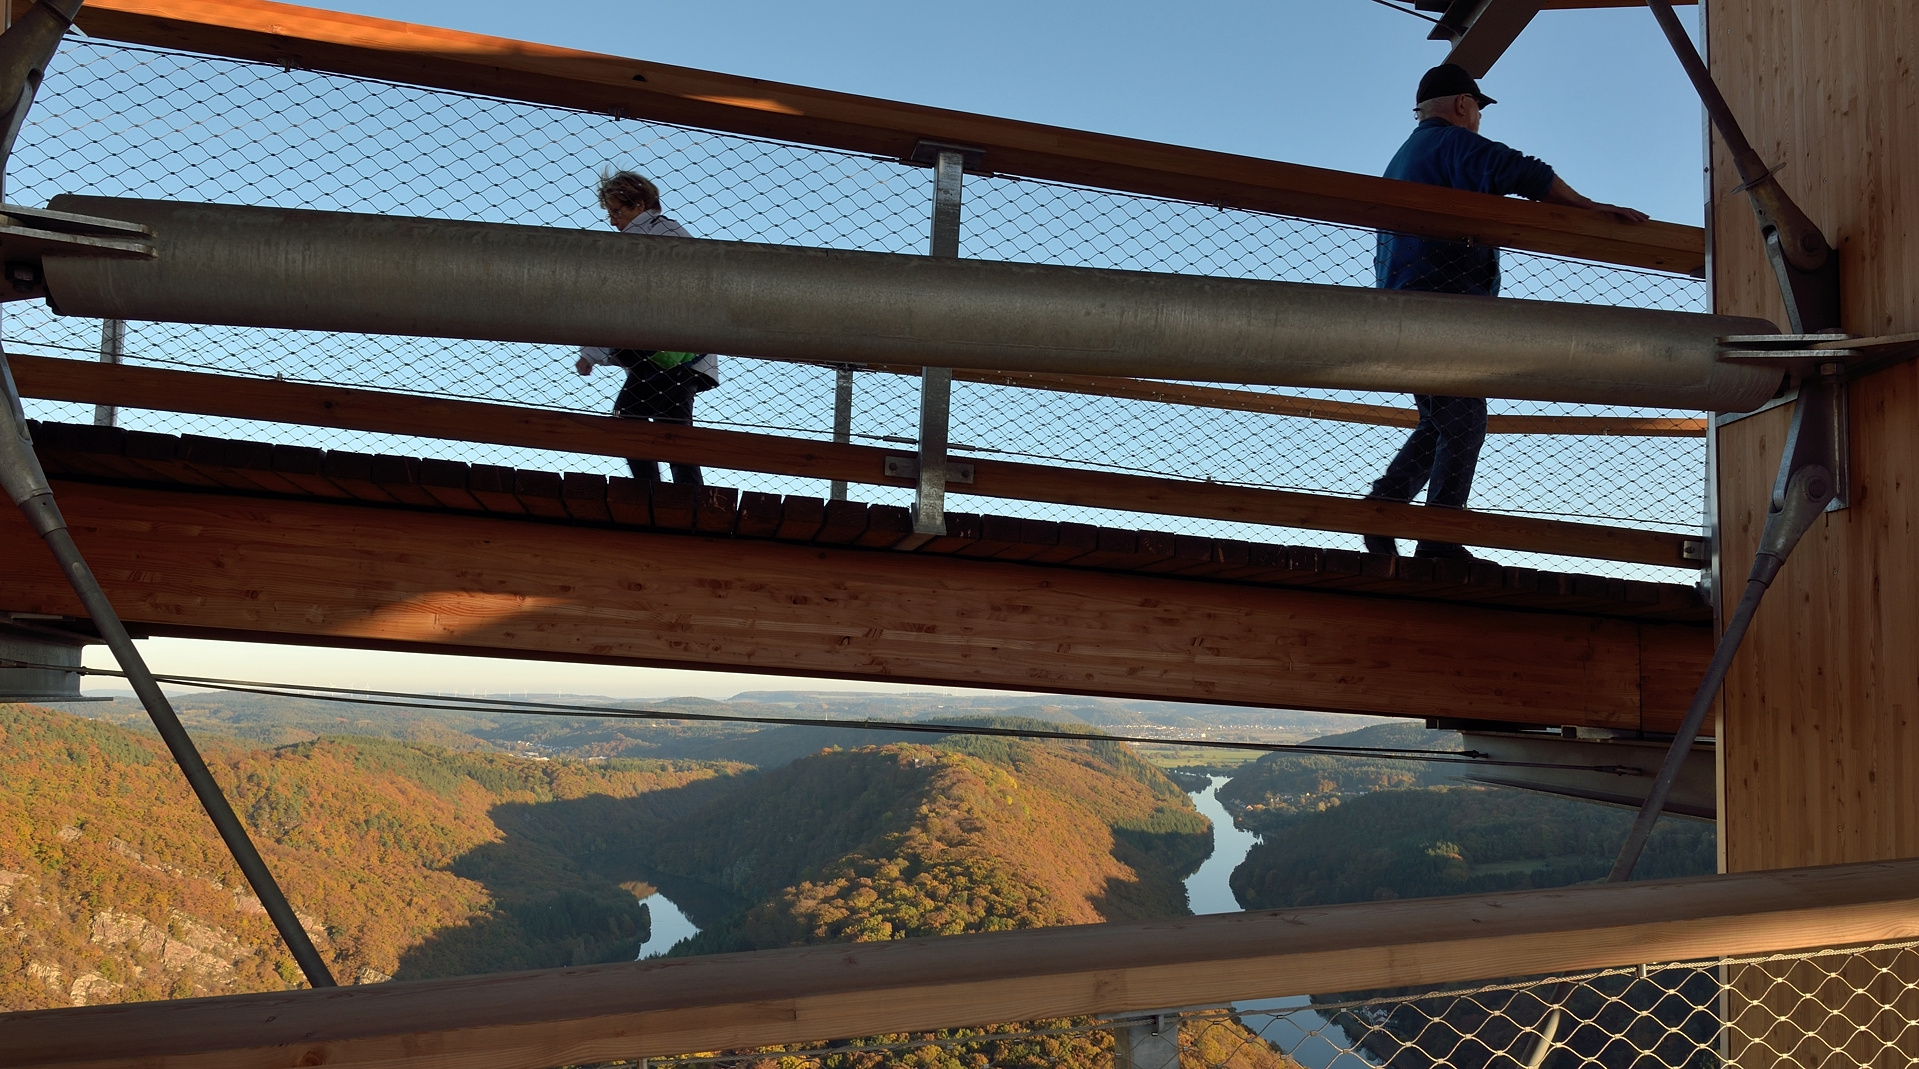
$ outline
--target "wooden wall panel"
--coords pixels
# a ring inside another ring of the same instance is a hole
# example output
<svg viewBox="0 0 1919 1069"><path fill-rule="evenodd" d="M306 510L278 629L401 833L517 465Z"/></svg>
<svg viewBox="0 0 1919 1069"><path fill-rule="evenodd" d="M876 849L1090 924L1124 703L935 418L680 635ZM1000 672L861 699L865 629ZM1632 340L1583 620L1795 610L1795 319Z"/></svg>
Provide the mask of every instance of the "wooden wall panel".
<svg viewBox="0 0 1919 1069"><path fill-rule="evenodd" d="M56 493L83 552L128 622L186 634L1003 688L1397 715L1633 728L1676 716L1673 706L1643 707L1644 643L1662 645L1656 661L1690 657L1695 676L1709 655L1707 629L1441 603L762 541L628 531L380 508L60 482ZM81 609L52 562L17 514L0 516L0 609L73 615Z"/></svg>
<svg viewBox="0 0 1919 1069"><path fill-rule="evenodd" d="M1919 855L1919 581L1919 367L1908 362L1851 386L1853 504L1811 531L1777 581L1727 682L1720 735L1724 749L1722 840L1726 867L1735 871ZM1757 149L1840 251L1846 330L1865 336L1919 330L1919 80L1919 6L1905 0L1709 0L1708 41L1715 76ZM1741 585L1763 518L1790 410L1781 409L1726 426L1718 432L1720 518L1729 592ZM1714 279L1717 311L1784 319L1777 291L1730 161L1716 145L1713 172Z"/></svg>

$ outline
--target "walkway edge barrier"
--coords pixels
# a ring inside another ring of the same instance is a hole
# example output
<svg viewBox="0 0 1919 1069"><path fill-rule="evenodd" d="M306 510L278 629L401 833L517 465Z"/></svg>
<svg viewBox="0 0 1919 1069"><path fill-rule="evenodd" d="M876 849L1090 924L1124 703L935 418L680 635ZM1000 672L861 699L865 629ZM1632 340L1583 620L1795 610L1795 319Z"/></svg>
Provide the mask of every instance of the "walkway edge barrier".
<svg viewBox="0 0 1919 1069"><path fill-rule="evenodd" d="M611 417L322 385L25 355L9 357L23 397L134 408L618 457L638 456L754 472L892 486L911 486L913 481L885 475L886 459L903 451L694 426L679 427ZM1688 536L1676 533L1371 501L1297 492L967 457L976 469L970 495L1306 529L1337 531L1679 568L1700 568L1704 561L1688 557Z"/></svg>
<svg viewBox="0 0 1919 1069"><path fill-rule="evenodd" d="M1372 990L1919 938L1919 860L1510 893L1396 901L872 943L832 945L352 987L0 1014L0 1069L53 1065L69 1069L277 1069L294 1066L522 1069L1016 1021L1223 1004L1236 1000Z"/></svg>
<svg viewBox="0 0 1919 1069"><path fill-rule="evenodd" d="M1698 275L1705 267L1703 228L1663 222L1629 225L1590 211L880 99L376 18L258 0L89 0L78 25L93 37L589 111L907 160L923 139L982 150L981 166L989 172L1364 227L1388 229L1642 268Z"/></svg>

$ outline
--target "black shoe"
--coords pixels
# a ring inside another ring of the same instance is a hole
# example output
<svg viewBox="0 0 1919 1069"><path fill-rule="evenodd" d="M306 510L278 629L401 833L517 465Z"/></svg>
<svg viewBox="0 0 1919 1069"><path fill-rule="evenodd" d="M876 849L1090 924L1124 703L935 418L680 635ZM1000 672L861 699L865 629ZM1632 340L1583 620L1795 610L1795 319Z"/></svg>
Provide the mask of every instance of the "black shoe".
<svg viewBox="0 0 1919 1069"><path fill-rule="evenodd" d="M1365 535L1363 539L1366 553L1388 556L1398 556L1396 540L1385 536Z"/></svg>
<svg viewBox="0 0 1919 1069"><path fill-rule="evenodd" d="M1414 557L1464 560L1469 561L1478 559L1462 545L1452 543L1420 541L1415 550Z"/></svg>

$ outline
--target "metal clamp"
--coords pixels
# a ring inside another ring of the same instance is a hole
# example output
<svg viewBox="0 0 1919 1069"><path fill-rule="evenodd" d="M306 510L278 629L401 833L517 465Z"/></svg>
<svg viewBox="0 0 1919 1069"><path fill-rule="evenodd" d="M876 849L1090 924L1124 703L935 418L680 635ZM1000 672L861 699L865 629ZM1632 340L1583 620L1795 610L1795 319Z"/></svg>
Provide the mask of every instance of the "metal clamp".
<svg viewBox="0 0 1919 1069"><path fill-rule="evenodd" d="M920 467L917 457L890 455L885 458L884 473L886 477L918 482ZM946 483L972 485L974 481L975 465L969 462L946 460L945 465Z"/></svg>
<svg viewBox="0 0 1919 1069"><path fill-rule="evenodd" d="M47 297L41 261L47 255L86 256L135 259L154 259L151 228L143 225L85 215L0 204L0 263L4 264L7 285L0 289L0 302Z"/></svg>

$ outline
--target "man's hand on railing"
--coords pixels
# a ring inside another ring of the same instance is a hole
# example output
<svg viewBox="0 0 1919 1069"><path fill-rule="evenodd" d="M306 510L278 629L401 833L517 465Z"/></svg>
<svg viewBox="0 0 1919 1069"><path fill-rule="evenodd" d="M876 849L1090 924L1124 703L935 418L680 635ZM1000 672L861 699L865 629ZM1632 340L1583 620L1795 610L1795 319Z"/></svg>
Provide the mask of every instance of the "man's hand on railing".
<svg viewBox="0 0 1919 1069"><path fill-rule="evenodd" d="M1587 209L1608 215L1625 223L1645 223L1651 218L1645 213L1629 207L1594 201L1580 194L1556 175L1550 188L1542 200L1546 202Z"/></svg>
<svg viewBox="0 0 1919 1069"><path fill-rule="evenodd" d="M576 359L575 367L578 374L584 377L592 375L595 363L583 356Z"/></svg>

